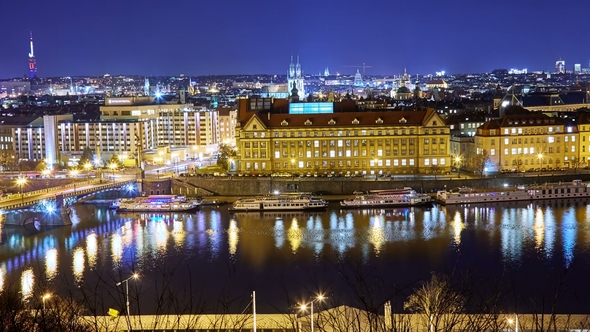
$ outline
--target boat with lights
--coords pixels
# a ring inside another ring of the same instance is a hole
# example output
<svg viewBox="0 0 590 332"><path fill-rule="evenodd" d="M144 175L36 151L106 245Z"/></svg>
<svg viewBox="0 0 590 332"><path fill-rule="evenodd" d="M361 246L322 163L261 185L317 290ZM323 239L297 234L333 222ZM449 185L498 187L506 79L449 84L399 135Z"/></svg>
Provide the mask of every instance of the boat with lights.
<svg viewBox="0 0 590 332"><path fill-rule="evenodd" d="M281 195L260 196L251 198L240 198L235 202L232 205L229 210L233 212L264 211L287 211L300 210L304 211L325 209L328 204L323 198L308 194L290 195L285 194Z"/></svg>
<svg viewBox="0 0 590 332"><path fill-rule="evenodd" d="M120 199L112 204L116 206L116 210L122 212L184 212L198 209L200 205L199 200L192 200L188 199L184 196L172 195L152 195L145 197L138 197L131 199Z"/></svg>
<svg viewBox="0 0 590 332"><path fill-rule="evenodd" d="M452 189L448 191L437 191L437 201L443 204L461 204L484 203L506 202L565 199L579 199L590 198L590 183L585 183L580 180L574 180L571 182L564 182L529 185L529 186L520 185L515 187L507 187L500 189L480 189L464 188Z"/></svg>
<svg viewBox="0 0 590 332"><path fill-rule="evenodd" d="M426 205L431 204L432 200L430 195L418 193L410 187L406 187L402 189L381 190L371 191L367 193L357 193L354 198L347 199L340 202L341 207L346 208L368 208L391 207L406 207Z"/></svg>

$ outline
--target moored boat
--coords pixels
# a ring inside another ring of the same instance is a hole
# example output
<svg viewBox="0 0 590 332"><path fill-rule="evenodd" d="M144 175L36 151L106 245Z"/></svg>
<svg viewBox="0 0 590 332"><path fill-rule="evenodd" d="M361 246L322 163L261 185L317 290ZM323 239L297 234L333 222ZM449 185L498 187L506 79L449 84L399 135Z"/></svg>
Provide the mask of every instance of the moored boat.
<svg viewBox="0 0 590 332"><path fill-rule="evenodd" d="M483 189L474 189L470 191L459 190L437 191L437 200L443 204L459 204L488 203L518 201L528 201L554 199L565 199L590 198L590 183L585 183L580 180L574 180L571 182L547 183L539 185L508 187L500 189L485 190Z"/></svg>
<svg viewBox="0 0 590 332"><path fill-rule="evenodd" d="M190 200L183 196L171 195L152 195L145 197L139 197L132 199L125 199L118 202L117 211L130 212L181 212L194 210L198 208L200 204L198 200Z"/></svg>
<svg viewBox="0 0 590 332"><path fill-rule="evenodd" d="M327 202L322 198L307 194L301 194L299 195L277 195L261 196L249 198L241 198L235 201L229 209L231 211L273 211L316 210L325 209L327 206Z"/></svg>
<svg viewBox="0 0 590 332"><path fill-rule="evenodd" d="M418 206L431 204L432 200L431 197L426 194L418 193L410 187L406 187L402 189L371 191L367 194L361 193L357 193L355 197L341 201L340 205L345 208L367 208L390 207Z"/></svg>

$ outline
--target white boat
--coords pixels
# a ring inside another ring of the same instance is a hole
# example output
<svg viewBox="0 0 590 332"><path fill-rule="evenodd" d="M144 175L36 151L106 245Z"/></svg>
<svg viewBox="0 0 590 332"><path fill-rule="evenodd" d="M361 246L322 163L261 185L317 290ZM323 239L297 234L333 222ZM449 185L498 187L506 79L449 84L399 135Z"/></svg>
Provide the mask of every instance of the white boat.
<svg viewBox="0 0 590 332"><path fill-rule="evenodd" d="M200 204L198 200L190 200L183 196L171 195L151 195L146 197L139 197L132 199L122 199L118 204L117 211L128 212L178 212L189 211L197 209Z"/></svg>
<svg viewBox="0 0 590 332"><path fill-rule="evenodd" d="M437 192L437 200L443 204L460 204L483 203L505 202L516 201L531 201L536 200L590 198L590 183L585 183L580 180L574 180L571 182L547 183L540 185L521 186L492 190L479 190L475 189L468 192L458 190L440 191Z"/></svg>
<svg viewBox="0 0 590 332"><path fill-rule="evenodd" d="M325 209L327 206L327 202L322 198L307 194L302 194L298 195L281 195L261 196L250 198L240 198L228 209L231 211L280 211L305 210L314 210Z"/></svg>
<svg viewBox="0 0 590 332"><path fill-rule="evenodd" d="M126 202L126 203L133 202L134 200L134 198L118 198L110 203L109 208L112 209L118 209L121 204L121 203Z"/></svg>
<svg viewBox="0 0 590 332"><path fill-rule="evenodd" d="M390 207L417 206L430 204L432 201L430 195L418 193L410 187L406 187L402 189L398 189L375 191L371 191L367 194L362 193L357 193L354 198L344 200L340 202L340 206L347 208L367 208Z"/></svg>

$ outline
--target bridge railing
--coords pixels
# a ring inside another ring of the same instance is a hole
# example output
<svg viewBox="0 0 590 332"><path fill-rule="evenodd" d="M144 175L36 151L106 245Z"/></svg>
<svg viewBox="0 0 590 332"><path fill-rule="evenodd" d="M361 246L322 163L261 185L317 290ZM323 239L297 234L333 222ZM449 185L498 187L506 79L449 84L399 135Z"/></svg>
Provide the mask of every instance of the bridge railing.
<svg viewBox="0 0 590 332"><path fill-rule="evenodd" d="M93 180L81 182L71 183L64 185L56 187L51 187L43 189L32 191L23 192L24 197L29 197L38 195L54 191L57 191L80 186L89 185L100 183L101 179L93 179ZM15 194L7 195L0 197L0 202L10 200L22 197L20 193Z"/></svg>
<svg viewBox="0 0 590 332"><path fill-rule="evenodd" d="M107 183L100 186L96 186L91 188L87 188L66 193L59 193L63 197L70 197L83 195L101 191L107 189L119 187L136 182L136 180L128 180L128 181L112 183ZM41 198L34 200L29 200L25 202L20 202L9 205L2 207L3 210L11 210L23 208L33 206L43 201L50 200L54 200L51 198ZM20 199L24 199L24 198L47 193L45 189L36 191L24 193L24 196L21 198L20 194L12 196L12 200ZM57 188L61 188L65 189L75 187L72 185L66 185Z"/></svg>

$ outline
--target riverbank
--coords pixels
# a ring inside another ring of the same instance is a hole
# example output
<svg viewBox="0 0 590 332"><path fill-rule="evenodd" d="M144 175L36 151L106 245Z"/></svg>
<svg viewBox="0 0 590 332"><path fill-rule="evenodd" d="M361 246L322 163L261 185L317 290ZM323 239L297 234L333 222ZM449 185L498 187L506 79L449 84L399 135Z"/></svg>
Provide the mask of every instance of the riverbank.
<svg viewBox="0 0 590 332"><path fill-rule="evenodd" d="M590 180L590 173L578 174L543 175L533 176L504 176L477 178L443 178L425 177L407 178L380 178L376 179L356 178L304 178L240 177L176 178L172 183L172 190L174 194L190 196L199 195L197 188L205 190L217 198L221 196L233 197L263 195L278 192L312 192L326 196L350 196L354 191L386 190L407 187L411 187L418 192L431 193L447 188L467 187L480 189L487 188L500 188L521 185L541 184L551 182L570 182L577 179L585 181Z"/></svg>

